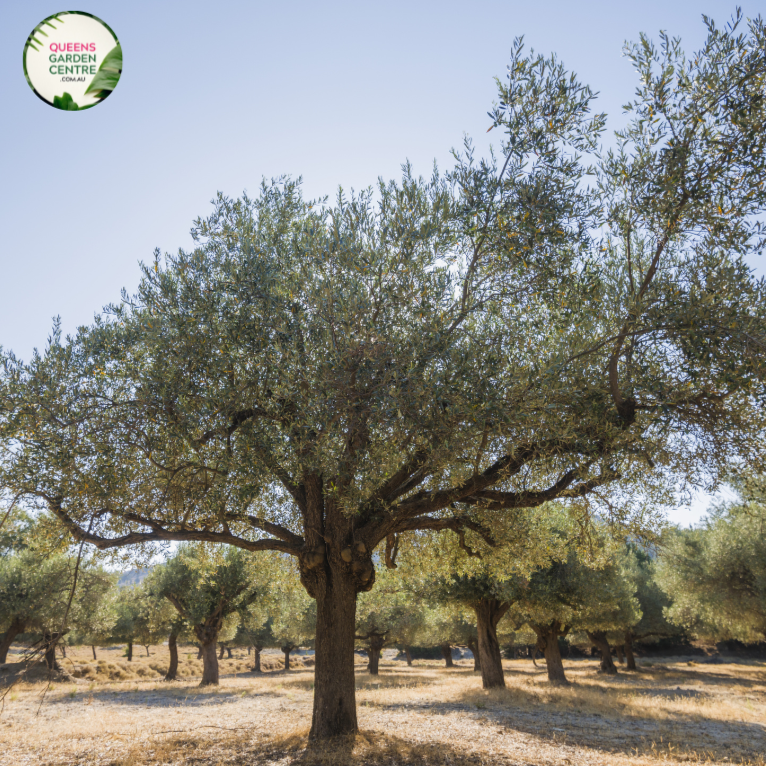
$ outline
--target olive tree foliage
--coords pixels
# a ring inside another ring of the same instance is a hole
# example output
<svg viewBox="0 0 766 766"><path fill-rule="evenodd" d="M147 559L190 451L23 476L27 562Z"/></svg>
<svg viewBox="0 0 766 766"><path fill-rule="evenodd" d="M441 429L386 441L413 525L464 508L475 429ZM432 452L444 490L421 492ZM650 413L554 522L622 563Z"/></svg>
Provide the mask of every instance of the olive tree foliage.
<svg viewBox="0 0 766 766"><path fill-rule="evenodd" d="M480 663L478 657L478 637L475 613L460 603L433 604L430 608L424 609L423 618L423 625L418 636L418 641L420 645L439 647L447 667L453 667L452 654L453 646L467 646L472 651L475 661L475 669L480 669Z"/></svg>
<svg viewBox="0 0 766 766"><path fill-rule="evenodd" d="M668 617L667 613L672 604L670 597L662 588L657 576L657 562L645 551L633 545L628 545L619 560L622 573L631 583L638 603L641 616L637 623L625 627L622 637L628 671L636 669L633 647L633 641L649 642L662 638L682 638L685 633L683 627L673 623ZM618 637L617 641L618 647L620 642Z"/></svg>
<svg viewBox="0 0 766 766"><path fill-rule="evenodd" d="M449 172L422 181L406 169L402 180L330 202L303 200L297 180L264 183L256 198L216 198L213 214L194 225L195 248L146 265L138 290L69 340L55 330L48 347L26 364L6 353L0 385L0 486L49 510L78 538L105 549L167 540L220 542L254 551L275 550L297 557L304 586L317 603L316 690L312 738L356 731L353 654L355 595L374 586L373 548L384 540L392 556L399 536L418 530L453 531L469 549L501 536L518 510L563 497L585 518L594 503L616 520L647 526L628 500L637 492L655 492L660 500L692 480L713 482L734 461L763 459L764 328L766 321L764 286L752 278L745 259L763 246L759 218L766 198L766 105L763 98L764 24L740 19L722 30L707 22L709 36L699 51L686 60L676 41L664 37L657 51L646 38L628 50L641 79L630 122L612 153L597 151L606 118L592 112L594 95L554 57L539 56L516 41L490 117L501 138L497 153L478 160L469 144Z"/></svg>
<svg viewBox="0 0 766 766"><path fill-rule="evenodd" d="M270 614L270 629L273 640L273 645L283 651L285 671L290 669L290 653L297 648L314 646L317 622L316 603L306 592L293 571L293 577L283 579L277 586L272 594Z"/></svg>
<svg viewBox="0 0 766 766"><path fill-rule="evenodd" d="M658 581L672 602L664 611L669 619L699 637L715 640L736 639L745 642L763 641L766 637L766 482L762 476L749 476L737 483L740 498L717 509L703 525L695 529L674 531L669 535L658 563Z"/></svg>
<svg viewBox="0 0 766 766"><path fill-rule="evenodd" d="M164 642L170 631L170 626L177 616L169 602L154 595L145 581L137 585L121 587L114 601L114 623L111 633L111 640L127 644L127 659L132 662L133 654L133 643L145 647L148 656L149 646Z"/></svg>
<svg viewBox="0 0 766 766"><path fill-rule="evenodd" d="M117 618L117 606L120 590L115 579L113 579L109 588L101 597L92 600L88 607L86 621L80 620L64 638L65 643L71 645L91 645L94 660L97 660L96 646L112 643L114 628Z"/></svg>
<svg viewBox="0 0 766 766"><path fill-rule="evenodd" d="M11 519L5 533L0 551L0 663L6 662L8 649L16 638L23 635L32 639L44 638L46 646L58 643L71 630L81 633L106 631L113 620L110 609L110 593L115 588L116 578L103 570L91 557L83 557L77 564L77 557L61 551L41 549L34 546L30 534L36 527L30 519ZM51 668L55 663L55 656L50 646L46 658Z"/></svg>
<svg viewBox="0 0 766 766"><path fill-rule="evenodd" d="M240 643L252 648L254 656L252 670L256 672L262 672L261 663L261 653L264 648L276 645L276 641L272 629L272 619L267 610L258 608L250 609L240 615L240 621L236 638Z"/></svg>

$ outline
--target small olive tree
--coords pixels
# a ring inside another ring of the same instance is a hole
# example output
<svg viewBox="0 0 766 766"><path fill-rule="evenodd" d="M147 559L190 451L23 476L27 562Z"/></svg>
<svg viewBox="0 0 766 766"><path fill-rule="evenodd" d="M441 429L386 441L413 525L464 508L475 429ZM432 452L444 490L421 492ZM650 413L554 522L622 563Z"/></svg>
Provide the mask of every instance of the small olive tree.
<svg viewBox="0 0 766 766"><path fill-rule="evenodd" d="M635 624L626 626L622 635L627 670L636 670L633 647L634 641L649 641L661 638L682 638L685 634L684 628L672 622L668 617L668 611L672 605L671 597L662 589L657 577L657 563L647 552L631 544L625 550L619 562L624 575L632 582L641 617Z"/></svg>
<svg viewBox="0 0 766 766"><path fill-rule="evenodd" d="M0 663L6 662L8 650L16 637L23 634L43 640L48 668L56 668L55 647L70 629L85 633L104 631L112 620L107 607L109 592L116 586L116 578L91 561L81 560L78 567L76 556L43 553L32 549L23 549L0 558L0 652Z"/></svg>
<svg viewBox="0 0 766 766"><path fill-rule="evenodd" d="M606 561L589 565L576 550L569 550L565 558L533 572L531 576L506 583L508 598L513 602L512 615L516 621L527 623L537 637L537 648L545 657L549 682L556 684L567 684L558 640L572 631L584 631L601 653L601 671L610 674L616 674L607 635L608 631L627 628L639 621L640 613L633 582L623 571L615 555Z"/></svg>
<svg viewBox="0 0 766 766"><path fill-rule="evenodd" d="M235 548L229 548L223 553L214 551L203 545L183 545L172 558L153 572L152 587L175 607L179 615L193 630L201 646L203 663L203 675L200 685L219 684L218 660L216 652L218 638L225 621L258 597L257 585L254 581L251 558L246 552ZM236 628L236 622L232 622L233 632Z"/></svg>
<svg viewBox="0 0 766 766"><path fill-rule="evenodd" d="M378 576L378 586L372 591L361 594L358 602L356 622L356 639L364 645L369 658L368 669L371 675L378 675L381 652L385 646L397 645L403 648L408 664L412 664L409 647L420 634L424 626L424 606L407 586L406 576L402 576L395 570L385 570Z"/></svg>

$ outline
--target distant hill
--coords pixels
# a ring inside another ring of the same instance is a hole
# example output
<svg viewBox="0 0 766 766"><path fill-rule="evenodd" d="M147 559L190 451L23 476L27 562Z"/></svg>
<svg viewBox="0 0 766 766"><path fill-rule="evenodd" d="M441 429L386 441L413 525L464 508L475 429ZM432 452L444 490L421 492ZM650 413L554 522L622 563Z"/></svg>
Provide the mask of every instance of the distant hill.
<svg viewBox="0 0 766 766"><path fill-rule="evenodd" d="M151 570L151 568L139 568L130 570L124 573L119 577L118 584L119 587L131 586L135 586L139 584L144 580Z"/></svg>

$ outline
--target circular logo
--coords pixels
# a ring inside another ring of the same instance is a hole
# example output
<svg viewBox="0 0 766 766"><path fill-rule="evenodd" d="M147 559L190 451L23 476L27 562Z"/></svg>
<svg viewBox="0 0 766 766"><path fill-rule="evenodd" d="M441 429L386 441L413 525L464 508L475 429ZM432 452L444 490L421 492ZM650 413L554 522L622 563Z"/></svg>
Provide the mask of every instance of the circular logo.
<svg viewBox="0 0 766 766"><path fill-rule="evenodd" d="M77 11L67 11L50 16L36 26L25 44L23 58L25 76L33 91L46 103L62 110L73 111L90 108L104 100L115 88L122 72L122 50L116 36L109 26L93 15Z"/></svg>

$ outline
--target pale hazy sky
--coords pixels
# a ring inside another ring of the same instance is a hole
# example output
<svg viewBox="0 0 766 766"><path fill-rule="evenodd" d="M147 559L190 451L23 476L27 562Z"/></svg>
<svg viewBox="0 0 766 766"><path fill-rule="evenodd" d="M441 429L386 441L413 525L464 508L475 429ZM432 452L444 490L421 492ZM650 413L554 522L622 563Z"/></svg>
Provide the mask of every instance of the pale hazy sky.
<svg viewBox="0 0 766 766"><path fill-rule="evenodd" d="M704 39L703 12L723 25L736 5L718 0L648 0L641 3L598 0L519 2L510 1L266 2L178 0L80 3L76 8L37 0L7 4L0 27L0 84L2 131L0 164L0 344L27 359L34 347L44 347L53 316L60 315L66 333L91 320L95 311L138 283L138 260L150 261L155 246L170 252L190 245L189 228L194 217L208 214L210 200L218 189L231 196L256 189L262 176L303 175L308 196L332 195L339 184L358 189L399 174L400 163L409 158L417 172L428 174L434 160L446 167L450 150L468 134L486 147L489 108L495 95L494 76L504 76L512 38L524 34L527 44L544 53L554 51L601 95L599 106L621 124L620 106L631 98L637 80L621 45L644 31L656 38L660 28L683 38L689 51ZM111 26L123 46L124 70L116 91L103 104L83 112L63 112L47 106L34 95L23 77L22 54L25 38L43 18L65 9L91 12ZM701 497L689 509L679 509L672 518L685 525L698 519L707 502ZM761 3L743 3L744 14L756 15Z"/></svg>

